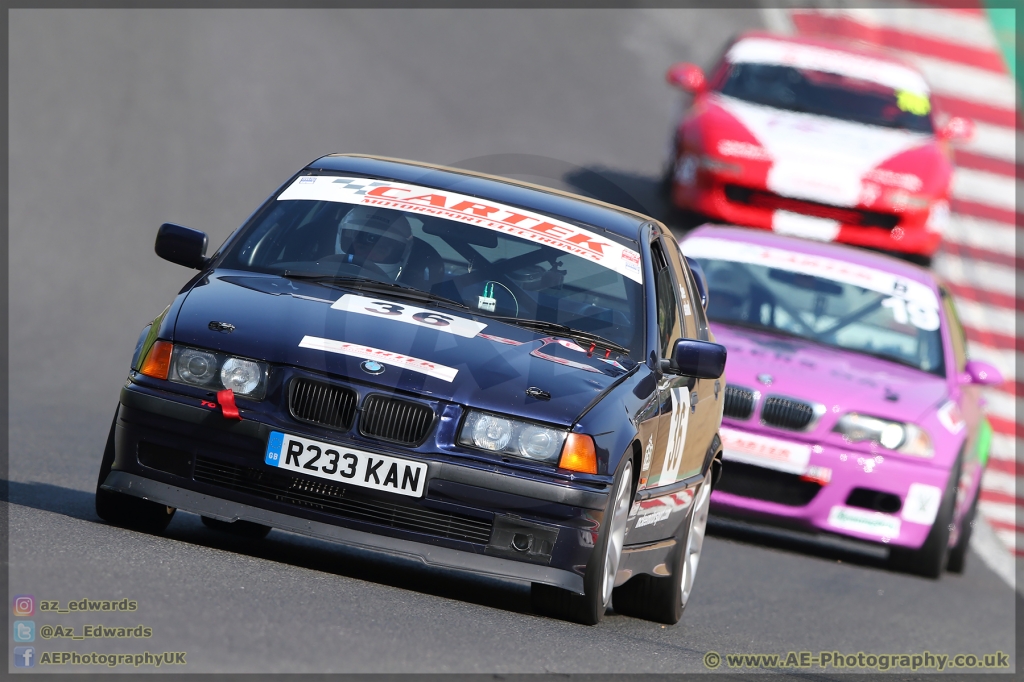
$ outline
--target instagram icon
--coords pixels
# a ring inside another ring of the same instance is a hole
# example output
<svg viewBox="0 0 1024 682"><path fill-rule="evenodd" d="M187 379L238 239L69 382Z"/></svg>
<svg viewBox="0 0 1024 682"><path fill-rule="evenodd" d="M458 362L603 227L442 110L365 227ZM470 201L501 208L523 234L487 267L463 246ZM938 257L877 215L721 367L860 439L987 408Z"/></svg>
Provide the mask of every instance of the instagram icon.
<svg viewBox="0 0 1024 682"><path fill-rule="evenodd" d="M34 596L30 595L19 595L14 597L13 604L13 612L15 616L22 617L32 616L34 613L34 605L35 603Z"/></svg>

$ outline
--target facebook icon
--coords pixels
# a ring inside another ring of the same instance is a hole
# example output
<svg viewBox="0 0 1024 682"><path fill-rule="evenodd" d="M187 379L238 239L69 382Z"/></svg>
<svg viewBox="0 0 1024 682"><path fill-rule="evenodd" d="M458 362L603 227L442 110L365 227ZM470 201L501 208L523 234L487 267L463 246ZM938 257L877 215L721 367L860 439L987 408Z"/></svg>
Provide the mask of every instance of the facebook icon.
<svg viewBox="0 0 1024 682"><path fill-rule="evenodd" d="M29 668L34 667L34 647L25 646L27 647L14 647L14 663L15 667L20 667Z"/></svg>

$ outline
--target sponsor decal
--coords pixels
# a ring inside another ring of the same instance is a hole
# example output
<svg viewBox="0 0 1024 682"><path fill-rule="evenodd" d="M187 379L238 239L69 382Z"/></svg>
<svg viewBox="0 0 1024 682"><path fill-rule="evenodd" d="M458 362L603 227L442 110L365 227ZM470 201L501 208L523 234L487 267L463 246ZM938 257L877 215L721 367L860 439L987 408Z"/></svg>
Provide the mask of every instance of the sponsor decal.
<svg viewBox="0 0 1024 682"><path fill-rule="evenodd" d="M453 381L458 372L458 369L388 351L366 346L306 335L299 343L298 347L346 355L365 360L372 360L385 364L420 373L449 382Z"/></svg>
<svg viewBox="0 0 1024 682"><path fill-rule="evenodd" d="M662 507L657 509L653 509L646 513L642 509L641 514L636 521L635 528L639 528L658 523L669 518L672 510L670 507Z"/></svg>
<svg viewBox="0 0 1024 682"><path fill-rule="evenodd" d="M756 63L785 65L800 69L820 71L878 83L899 91L916 94L927 101L928 86L921 75L910 69L899 64L851 53L818 46L804 45L767 38L751 38L737 42L729 51L725 59L732 63ZM909 107L912 101L908 98L904 100Z"/></svg>
<svg viewBox="0 0 1024 682"><path fill-rule="evenodd" d="M333 309L378 317L429 328L468 338L474 337L487 326L486 324L449 314L405 304L398 304L353 294L346 294L337 300L331 307Z"/></svg>
<svg viewBox="0 0 1024 682"><path fill-rule="evenodd" d="M874 182L883 185L901 188L911 192L917 192L922 188L923 184L921 179L916 175L908 173L900 173L883 169L875 169L870 171L864 176L864 180Z"/></svg>
<svg viewBox="0 0 1024 682"><path fill-rule="evenodd" d="M941 424L949 431L954 434L958 433L965 428L966 423L962 416L959 406L953 401L947 401L937 412L937 417Z"/></svg>
<svg viewBox="0 0 1024 682"><path fill-rule="evenodd" d="M717 146L717 150L721 155L761 161L771 161L772 157L764 147L753 143L733 140L720 140Z"/></svg>
<svg viewBox="0 0 1024 682"><path fill-rule="evenodd" d="M772 230L779 234L827 242L834 241L838 236L841 227L838 221L810 216L783 210L775 210L772 216Z"/></svg>
<svg viewBox="0 0 1024 682"><path fill-rule="evenodd" d="M900 519L889 514L862 509L838 505L831 508L827 522L832 527L890 539L899 537L901 524Z"/></svg>
<svg viewBox="0 0 1024 682"><path fill-rule="evenodd" d="M942 500L942 490L934 486L918 483L911 483L902 508L901 517L906 521L930 526L935 520Z"/></svg>
<svg viewBox="0 0 1024 682"><path fill-rule="evenodd" d="M938 299L935 292L923 283L899 278L891 273L841 260L777 248L711 237L695 237L685 241L682 245L685 254L691 257L723 260L757 265L810 275L849 284L917 303L930 309L938 310Z"/></svg>
<svg viewBox="0 0 1024 682"><path fill-rule="evenodd" d="M649 471L651 464L654 446L653 439L653 434L649 435L648 442L645 448L642 462L641 471Z"/></svg>
<svg viewBox="0 0 1024 682"><path fill-rule="evenodd" d="M822 486L826 485L830 482L832 475L832 469L828 467L811 465L813 466L808 466L806 472L799 477L803 480L817 483Z"/></svg>
<svg viewBox="0 0 1024 682"><path fill-rule="evenodd" d="M651 499L638 503L630 513L630 517L640 515L634 527L638 528L658 523L669 518L672 512L676 510L685 510L689 508L694 498L695 489L691 488L679 492Z"/></svg>
<svg viewBox="0 0 1024 682"><path fill-rule="evenodd" d="M327 201L395 209L423 215L431 215L488 229L549 246L569 254L584 258L614 271L639 283L643 281L639 253L588 230L550 216L476 197L438 189L388 181L330 176L318 176L313 183L296 181L279 195L278 200L304 200Z"/></svg>
<svg viewBox="0 0 1024 682"><path fill-rule="evenodd" d="M744 463L794 474L801 475L808 473L811 450L807 445L749 433L721 426L719 434L722 440L723 452L723 459Z"/></svg>
<svg viewBox="0 0 1024 682"><path fill-rule="evenodd" d="M903 90L896 90L897 106L900 110L905 111L917 116L926 116L931 110L931 105L927 97L918 92Z"/></svg>

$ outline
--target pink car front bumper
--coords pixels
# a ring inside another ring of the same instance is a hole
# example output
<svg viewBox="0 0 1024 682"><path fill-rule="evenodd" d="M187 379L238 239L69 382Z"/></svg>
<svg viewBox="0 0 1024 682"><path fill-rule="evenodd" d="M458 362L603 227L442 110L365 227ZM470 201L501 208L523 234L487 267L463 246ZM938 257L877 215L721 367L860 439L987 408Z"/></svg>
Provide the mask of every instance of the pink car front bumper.
<svg viewBox="0 0 1024 682"><path fill-rule="evenodd" d="M949 471L926 460L916 461L906 457L874 455L833 446L799 442L789 436L786 440L810 455L806 465L782 464L788 471L753 465L757 459L748 453L730 456L730 448L726 446L723 477L711 498L713 512L771 522L812 531L823 531L877 543L918 548L924 543L935 519L948 481ZM729 442L728 433L769 440L778 438L724 426L723 441ZM759 463L779 467L779 463L767 459Z"/></svg>

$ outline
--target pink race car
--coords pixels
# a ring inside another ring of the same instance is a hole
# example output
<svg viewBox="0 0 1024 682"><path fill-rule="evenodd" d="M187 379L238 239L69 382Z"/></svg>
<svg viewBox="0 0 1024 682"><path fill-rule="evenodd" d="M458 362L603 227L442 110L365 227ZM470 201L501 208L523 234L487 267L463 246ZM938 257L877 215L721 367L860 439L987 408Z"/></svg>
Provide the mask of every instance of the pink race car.
<svg viewBox="0 0 1024 682"><path fill-rule="evenodd" d="M697 260L706 277L707 313L716 337L729 351L721 433L724 457L722 479L711 496L712 510L811 531L834 533L888 546L892 566L937 579L944 566L956 573L962 571L992 431L981 410L980 387L1003 382L994 366L968 358L965 338L950 295L929 271L894 258L861 250L733 228L703 226L680 242L687 258Z"/></svg>
<svg viewBox="0 0 1024 682"><path fill-rule="evenodd" d="M900 254L926 265L938 247L948 218L952 167L946 141L969 138L974 127L968 120L954 116L939 127L930 102L928 86L918 71L884 53L842 43L748 32L730 45L708 78L693 64L676 64L667 73L668 82L694 95L694 102L677 127L666 174L672 204L718 221L826 241L838 241Z"/></svg>

